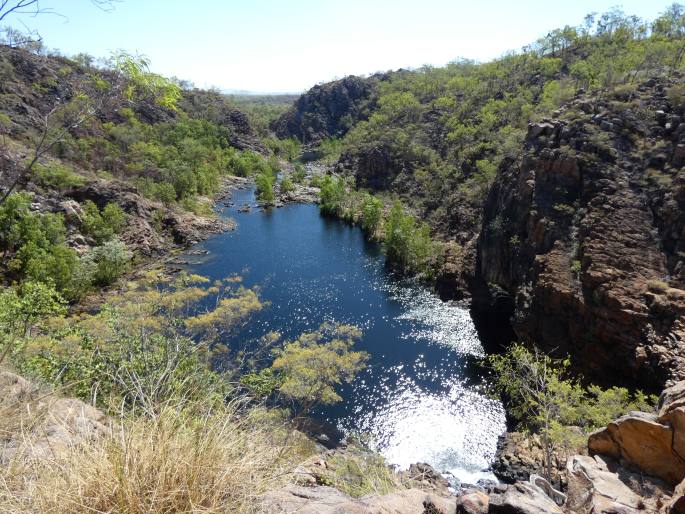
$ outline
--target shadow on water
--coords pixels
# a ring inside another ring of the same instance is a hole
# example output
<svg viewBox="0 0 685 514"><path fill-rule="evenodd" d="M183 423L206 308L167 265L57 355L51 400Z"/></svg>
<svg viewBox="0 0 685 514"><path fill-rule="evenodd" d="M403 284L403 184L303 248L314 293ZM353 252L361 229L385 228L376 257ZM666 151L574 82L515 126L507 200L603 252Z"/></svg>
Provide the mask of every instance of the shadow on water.
<svg viewBox="0 0 685 514"><path fill-rule="evenodd" d="M257 339L269 331L277 331L286 339L293 339L303 332L315 329L323 322L333 320L358 326L365 335L355 348L369 353L369 366L353 382L340 388L341 403L318 408L312 415L321 422L322 431L328 424L345 434L362 432L372 446L382 452L390 463L403 467L415 462L428 462L441 471L450 471L462 480L471 482L489 475L485 470L496 448L497 436L506 428L502 403L487 396L480 360L485 356L482 341L492 335L477 326L468 309L459 303L441 301L432 291L410 280L399 279L387 271L380 246L365 239L360 229L320 215L316 205L290 205L265 212L253 209L249 212L238 212L239 206L255 204L252 190L234 191L224 215L234 218L239 226L235 231L215 236L198 247L209 252L209 257L191 266L191 271L215 280L236 273L242 273L245 287L259 286L261 298L270 304L254 316L251 322L226 343L231 346Z"/></svg>

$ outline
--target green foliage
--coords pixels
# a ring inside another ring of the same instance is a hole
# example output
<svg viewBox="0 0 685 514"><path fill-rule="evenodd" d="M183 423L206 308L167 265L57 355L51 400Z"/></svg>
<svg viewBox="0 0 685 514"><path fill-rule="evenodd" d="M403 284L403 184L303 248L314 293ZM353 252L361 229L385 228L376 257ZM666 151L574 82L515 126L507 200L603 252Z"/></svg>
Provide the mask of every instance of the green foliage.
<svg viewBox="0 0 685 514"><path fill-rule="evenodd" d="M383 204L379 199L367 193L360 193L349 188L343 178L326 175L322 180L320 186L320 209L322 213L340 218L352 223L361 222L361 227L369 238L380 239L384 244L384 248L389 263L405 273L430 275L440 255L439 247L432 241L428 225L424 222L420 222L413 216L404 212L404 207L400 201L396 201L385 219L383 213Z"/></svg>
<svg viewBox="0 0 685 514"><path fill-rule="evenodd" d="M392 470L385 461L382 456L364 449L359 451L349 446L345 453L337 454L326 460L326 465L317 478L320 483L340 490L353 497L359 498L369 494L376 494L381 495L389 493L398 487L397 481Z"/></svg>
<svg viewBox="0 0 685 514"><path fill-rule="evenodd" d="M94 248L86 257L84 264L84 268L90 272L94 283L98 285L105 286L110 285L116 281L128 268L133 254L129 251L124 243L115 237Z"/></svg>
<svg viewBox="0 0 685 514"><path fill-rule="evenodd" d="M582 264L580 260L572 260L570 268L571 272L575 275L579 275L582 269Z"/></svg>
<svg viewBox="0 0 685 514"><path fill-rule="evenodd" d="M572 99L580 88L595 90L598 96L623 85L634 85L641 77L662 75L682 68L685 55L682 24L683 7L676 3L651 25L618 9L590 16L582 26L557 28L518 53L510 53L488 63L460 60L439 68L426 66L416 70L393 73L375 84L379 96L368 119L356 123L341 141L325 141L320 147L326 159L334 161L342 154L341 165L357 167L357 187L391 192L401 196L403 202L422 217L437 225L448 226L450 208L458 203L481 203L503 160L517 156L522 150L528 122L544 117L552 117L557 109Z"/></svg>
<svg viewBox="0 0 685 514"><path fill-rule="evenodd" d="M42 187L56 189L61 191L85 184L85 179L81 176L76 174L73 170L66 166L59 164L54 163L47 165L42 165L38 164L34 166L34 170L37 181Z"/></svg>
<svg viewBox="0 0 685 514"><path fill-rule="evenodd" d="M429 260L433 255L433 246L430 236L428 224L418 222L414 217L405 213L401 203L397 200L393 205L385 224L385 236L384 245L386 253L391 262L404 270L419 272L428 271Z"/></svg>
<svg viewBox="0 0 685 514"><path fill-rule="evenodd" d="M26 281L18 288L8 288L0 290L0 342L3 348L0 358L0 364L12 350L17 350L17 342L30 336L32 330L39 321L49 317L63 315L66 311L64 301L57 291L51 285L38 282Z"/></svg>
<svg viewBox="0 0 685 514"><path fill-rule="evenodd" d="M283 377L278 389L282 394L301 403L301 412L305 412L318 403L328 404L335 403L341 400L334 387L340 384L351 382L358 372L363 371L368 354L351 350L355 341L361 337L361 332L353 326L334 324L323 324L317 331L303 334L296 340L285 344L283 348L277 350L272 369Z"/></svg>
<svg viewBox="0 0 685 514"><path fill-rule="evenodd" d="M363 215L362 222L362 228L370 238L375 238L383 220L382 217L382 210L383 206L381 201L377 198L369 194L365 194L363 200L362 211Z"/></svg>
<svg viewBox="0 0 685 514"><path fill-rule="evenodd" d="M236 107L247 114L251 125L257 134L264 139L267 147L273 144L272 137L271 124L275 121L290 108L293 102L297 99L297 95L233 95L228 97L228 101Z"/></svg>
<svg viewBox="0 0 685 514"><path fill-rule="evenodd" d="M262 171L255 177L257 199L267 205L271 204L275 201L274 186L275 179L272 171Z"/></svg>
<svg viewBox="0 0 685 514"><path fill-rule="evenodd" d="M323 213L337 216L342 213L343 203L346 196L345 184L343 179L339 177L333 177L327 174L323 179L320 185L320 208Z"/></svg>
<svg viewBox="0 0 685 514"><path fill-rule="evenodd" d="M289 177L284 177L280 182L279 189L281 194L284 194L293 191L294 187L293 182Z"/></svg>
<svg viewBox="0 0 685 514"><path fill-rule="evenodd" d="M237 325L254 311L253 306L246 309L239 299L254 291L236 289L233 281L228 280L202 288L208 281L202 277L182 274L172 280L152 271L138 283L130 283L117 295L112 297L96 314L54 321L51 325L41 327L44 335L26 341L13 356L15 365L23 372L63 386L78 397L91 399L95 391L102 406L120 409L122 405L154 414L171 399L185 401L197 400L206 406L222 405L231 388L225 378L211 369L210 341L215 347L219 342L215 337L224 337L225 327ZM197 302L213 295L217 297L217 308L194 316L187 316Z"/></svg>
<svg viewBox="0 0 685 514"><path fill-rule="evenodd" d="M306 177L307 173L305 167L298 163L295 163L294 170L291 175L293 182L298 183L298 184L303 183Z"/></svg>
<svg viewBox="0 0 685 514"><path fill-rule="evenodd" d="M125 93L129 100L137 100L150 97L160 106L173 110L177 110L177 104L182 94L180 87L173 82L159 75L149 72L150 60L143 56L133 55L123 51L118 51L113 56L115 70L122 74L129 82Z"/></svg>
<svg viewBox="0 0 685 514"><path fill-rule="evenodd" d="M123 210L115 203L108 203L101 212L91 200L86 200L82 206L83 212L81 222L83 233L90 236L95 240L97 244L101 244L111 239L120 233L124 227L126 216Z"/></svg>
<svg viewBox="0 0 685 514"><path fill-rule="evenodd" d="M324 162L333 163L339 159L343 149L343 141L340 139L327 139L322 141L321 141L318 148Z"/></svg>
<svg viewBox="0 0 685 514"><path fill-rule="evenodd" d="M624 388L614 387L604 390L597 386L583 387L577 379L571 378L568 372L570 364L568 360L556 361L536 350L532 352L519 343L511 345L505 354L488 356L488 362L495 375L495 389L506 397L509 412L520 421L522 428L541 434L547 461L547 475L551 476L551 457L555 447L573 452L583 445L589 432L605 425L614 418L631 410L651 410L657 398L648 397L639 391L632 394Z"/></svg>
<svg viewBox="0 0 685 514"><path fill-rule="evenodd" d="M271 395L283 385L283 376L275 372L273 368L266 368L256 372L246 374L240 377L240 383L254 396L258 398L266 398Z"/></svg>
<svg viewBox="0 0 685 514"><path fill-rule="evenodd" d="M274 155L283 158L290 162L294 161L301 155L301 146L298 140L294 138L280 139L273 137L264 138L264 142L268 149L272 151Z"/></svg>
<svg viewBox="0 0 685 514"><path fill-rule="evenodd" d="M31 196L27 193L12 193L0 207L0 248L9 273L20 280L27 279L52 284L68 297L72 297L73 289L72 284L79 271L79 261L75 252L64 244L66 230L63 217L59 214L34 212L30 210Z"/></svg>

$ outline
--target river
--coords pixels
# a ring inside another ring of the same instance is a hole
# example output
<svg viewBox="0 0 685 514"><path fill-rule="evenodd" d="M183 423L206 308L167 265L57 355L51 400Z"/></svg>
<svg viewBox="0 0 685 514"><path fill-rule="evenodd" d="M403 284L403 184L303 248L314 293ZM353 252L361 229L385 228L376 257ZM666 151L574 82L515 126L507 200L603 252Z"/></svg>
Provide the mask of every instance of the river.
<svg viewBox="0 0 685 514"><path fill-rule="evenodd" d="M195 248L209 251L205 258L192 257L191 271L217 280L235 273L242 274L246 287L259 286L261 299L270 303L235 338L256 338L270 331L280 332L286 338L295 338L300 332L316 329L323 321L336 321L360 327L364 336L355 348L370 353L369 367L351 384L340 389L343 402L320 408L312 415L335 426L345 433L360 432L367 435L371 445L385 456L388 462L403 468L414 462L427 462L442 472L450 472L463 482L474 482L481 478L493 478L485 469L496 448L497 436L505 430L505 414L501 402L486 396L477 362L485 354L468 309L459 304L443 302L428 289L411 281L399 279L386 270L379 246L366 241L360 229L321 216L315 204L292 204L265 212L256 208L253 189L235 190L220 214L237 222L237 230L214 236ZM253 206L250 212L238 211L245 203Z"/></svg>

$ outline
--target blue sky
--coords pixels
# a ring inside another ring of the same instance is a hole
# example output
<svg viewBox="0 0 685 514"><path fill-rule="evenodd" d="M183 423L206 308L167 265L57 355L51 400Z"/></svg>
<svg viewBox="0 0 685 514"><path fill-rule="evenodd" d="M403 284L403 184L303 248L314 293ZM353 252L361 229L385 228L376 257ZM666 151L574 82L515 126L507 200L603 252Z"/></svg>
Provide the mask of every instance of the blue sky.
<svg viewBox="0 0 685 514"><path fill-rule="evenodd" d="M41 0L64 14L66 18L45 15L37 18L23 17L24 23L39 30L48 46L57 48L69 55L84 51L96 56L107 56L112 50L119 49L142 53L151 59L154 72L193 81L199 87L215 87L266 92L299 92L317 83L352 74L364 74L403 67L416 67L425 64L441 65L460 57L487 60L529 43L556 27L581 24L585 14L594 11L601 12L618 3L628 12L651 20L671 2L654 0L597 1L503 0L344 0L207 0L190 2L186 0L122 0L113 12L102 12L85 0ZM17 25L18 18L7 18L8 22Z"/></svg>

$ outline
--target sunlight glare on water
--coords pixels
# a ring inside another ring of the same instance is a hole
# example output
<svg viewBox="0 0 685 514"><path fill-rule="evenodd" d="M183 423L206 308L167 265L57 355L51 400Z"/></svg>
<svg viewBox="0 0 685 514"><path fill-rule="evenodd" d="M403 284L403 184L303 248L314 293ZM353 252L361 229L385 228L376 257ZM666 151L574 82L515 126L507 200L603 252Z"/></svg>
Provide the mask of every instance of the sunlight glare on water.
<svg viewBox="0 0 685 514"><path fill-rule="evenodd" d="M365 241L360 229L320 216L316 205L290 205L264 213L257 210L238 212L238 206L254 202L253 190L247 189L233 192L232 204L224 212L238 223L236 231L217 235L201 245L210 255L190 266L192 271L216 280L237 272L243 276L245 287L258 286L260 298L269 303L226 344L255 341L271 330L281 333L284 340L293 340L301 333L315 329L326 320L357 325L364 335L354 348L369 353L368 367L353 382L338 387L342 402L318 407L312 415L347 433L363 433L371 446L379 450L391 464L404 468L415 462L427 462L441 472L450 472L466 483L493 477L485 470L496 449L497 436L505 430L505 418L501 402L490 399L484 392L484 378L476 362L485 355L475 327L466 306L440 300L431 290L412 281L398 279L386 270L379 246Z"/></svg>
<svg viewBox="0 0 685 514"><path fill-rule="evenodd" d="M353 400L355 404L354 415L340 422L339 427L345 431L358 431L366 435L372 447L382 453L388 462L406 470L412 463L427 462L440 472L449 472L464 483L474 483L480 479L494 479L487 469L496 449L497 438L505 429L505 415L501 402L488 397L476 386L466 384L440 366L427 366L421 355L412 363L381 370L382 377L373 377L356 386ZM404 311L395 318L403 324L400 344L434 344L443 345L458 354L481 357L485 354L468 311L463 307L442 301L425 288L392 283L385 286L391 297L401 303ZM440 362L448 369L452 363L447 357ZM429 389L422 383L432 384Z"/></svg>

